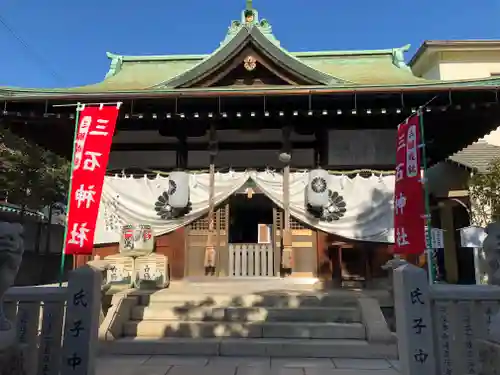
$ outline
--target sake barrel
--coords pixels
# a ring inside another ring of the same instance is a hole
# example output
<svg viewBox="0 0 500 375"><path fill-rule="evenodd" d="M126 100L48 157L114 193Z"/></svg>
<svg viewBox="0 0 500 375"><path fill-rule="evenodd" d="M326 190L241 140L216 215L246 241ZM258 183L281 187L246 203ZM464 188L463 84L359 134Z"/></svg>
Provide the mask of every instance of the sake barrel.
<svg viewBox="0 0 500 375"><path fill-rule="evenodd" d="M126 225L122 227L119 246L119 252L124 255L129 256L144 256L152 253L154 249L154 244L155 240L153 231L150 225L138 224L132 224L130 225Z"/></svg>

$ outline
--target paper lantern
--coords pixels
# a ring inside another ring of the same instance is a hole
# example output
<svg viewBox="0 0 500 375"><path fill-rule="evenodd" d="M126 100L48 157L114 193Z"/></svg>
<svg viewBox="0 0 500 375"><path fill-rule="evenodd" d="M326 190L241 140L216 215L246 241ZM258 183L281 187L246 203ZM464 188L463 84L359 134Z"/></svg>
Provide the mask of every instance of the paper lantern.
<svg viewBox="0 0 500 375"><path fill-rule="evenodd" d="M321 169L314 169L309 172L309 177L308 184L306 190L306 203L310 209L317 210L321 210L329 204L329 197L328 190L329 174L327 170Z"/></svg>
<svg viewBox="0 0 500 375"><path fill-rule="evenodd" d="M155 240L153 231L150 225L124 225L122 229L119 246L119 252L124 255L129 256L142 256L147 255L153 252Z"/></svg>
<svg viewBox="0 0 500 375"><path fill-rule="evenodd" d="M174 171L169 174L169 190L168 188L169 204L173 209L182 209L187 207L189 203L189 196L190 192L189 185L189 174L183 171Z"/></svg>

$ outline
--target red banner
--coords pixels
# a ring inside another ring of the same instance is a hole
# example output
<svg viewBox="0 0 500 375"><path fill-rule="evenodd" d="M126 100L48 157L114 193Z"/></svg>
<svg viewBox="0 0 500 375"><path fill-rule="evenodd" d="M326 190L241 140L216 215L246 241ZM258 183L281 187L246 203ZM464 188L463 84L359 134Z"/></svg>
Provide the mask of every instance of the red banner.
<svg viewBox="0 0 500 375"><path fill-rule="evenodd" d="M414 115L408 121L399 125L397 135L396 164L395 190L394 205L394 233L395 243L394 252L401 254L420 254L424 252L426 247L425 242L425 215L424 194L421 176L420 161L420 140L419 115Z"/></svg>
<svg viewBox="0 0 500 375"><path fill-rule="evenodd" d="M69 198L69 211L67 221L67 229L66 242L64 250L65 254L77 254L92 255L94 235L106 169L108 162L110 149L119 111L118 106L85 107L81 112L75 140L71 190Z"/></svg>

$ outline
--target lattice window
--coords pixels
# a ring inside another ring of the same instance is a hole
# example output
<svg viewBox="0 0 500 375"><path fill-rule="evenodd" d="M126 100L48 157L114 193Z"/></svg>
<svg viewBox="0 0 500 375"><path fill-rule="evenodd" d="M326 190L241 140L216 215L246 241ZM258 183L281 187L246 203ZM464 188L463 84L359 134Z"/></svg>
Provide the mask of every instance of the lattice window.
<svg viewBox="0 0 500 375"><path fill-rule="evenodd" d="M220 226L220 230L227 230L228 220L228 205L223 205L218 209Z"/></svg>
<svg viewBox="0 0 500 375"><path fill-rule="evenodd" d="M209 228L208 215L205 215L200 218L196 220L195 220L189 224L189 229L192 230L208 230Z"/></svg>
<svg viewBox="0 0 500 375"><path fill-rule="evenodd" d="M275 212L275 217L276 229L279 230L283 228L283 216L281 211L277 210Z"/></svg>
<svg viewBox="0 0 500 375"><path fill-rule="evenodd" d="M290 217L290 229L307 229L305 225L303 225L303 224L292 217Z"/></svg>
<svg viewBox="0 0 500 375"><path fill-rule="evenodd" d="M208 213L200 218L190 223L188 227L192 230L209 230ZM215 217L219 214L220 222L220 230L227 230L227 206L223 205L222 207L218 208L215 212Z"/></svg>

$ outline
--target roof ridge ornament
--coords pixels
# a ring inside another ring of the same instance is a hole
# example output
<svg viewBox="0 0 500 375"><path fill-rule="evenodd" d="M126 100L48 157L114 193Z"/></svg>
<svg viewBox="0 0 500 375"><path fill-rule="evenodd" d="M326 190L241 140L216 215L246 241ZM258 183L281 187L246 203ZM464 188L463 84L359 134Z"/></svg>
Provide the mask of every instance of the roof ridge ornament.
<svg viewBox="0 0 500 375"><path fill-rule="evenodd" d="M267 19L260 20L258 10L253 7L253 0L246 0L246 5L244 10L242 10L240 20L233 20L230 26L225 38L221 43L222 46L229 41L234 35L236 35L241 28L246 27L249 29L253 27L259 28L262 33L270 40L277 45L280 44L273 34L271 25Z"/></svg>
<svg viewBox="0 0 500 375"><path fill-rule="evenodd" d="M114 54L107 52L107 57L112 60L111 61L109 69L106 75L105 74L105 79L109 78L117 74L121 69L123 62L123 56Z"/></svg>
<svg viewBox="0 0 500 375"><path fill-rule="evenodd" d="M399 48L393 48L392 51L392 56L393 64L398 68L406 70L411 71L410 67L406 64L405 60L404 53L408 51L410 47L410 45L409 44Z"/></svg>

